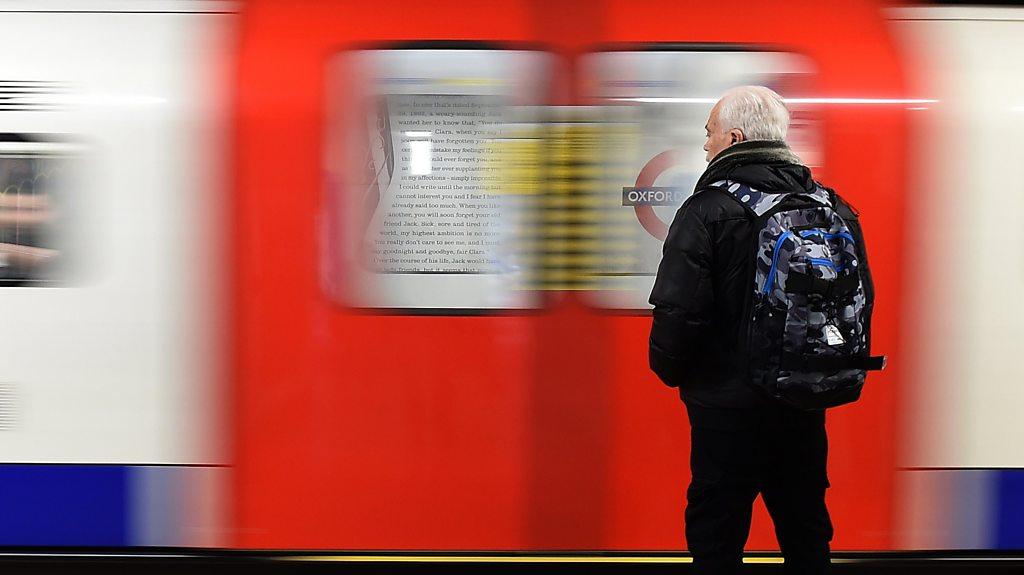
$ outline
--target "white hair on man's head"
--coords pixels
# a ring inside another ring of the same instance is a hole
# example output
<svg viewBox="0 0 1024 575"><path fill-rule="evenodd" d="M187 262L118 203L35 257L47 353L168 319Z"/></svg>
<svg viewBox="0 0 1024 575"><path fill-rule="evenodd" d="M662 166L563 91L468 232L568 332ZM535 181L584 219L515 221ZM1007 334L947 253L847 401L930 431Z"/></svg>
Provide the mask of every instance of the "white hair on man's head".
<svg viewBox="0 0 1024 575"><path fill-rule="evenodd" d="M789 112L781 96L772 90L762 86L740 86L726 91L720 99L719 124L723 130L740 129L747 140L785 140L790 120Z"/></svg>

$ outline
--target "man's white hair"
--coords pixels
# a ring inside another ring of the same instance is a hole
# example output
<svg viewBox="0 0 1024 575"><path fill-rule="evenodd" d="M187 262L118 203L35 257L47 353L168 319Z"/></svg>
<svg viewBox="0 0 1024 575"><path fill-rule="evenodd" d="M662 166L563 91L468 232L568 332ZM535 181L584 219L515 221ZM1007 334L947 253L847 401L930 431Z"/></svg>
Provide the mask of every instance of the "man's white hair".
<svg viewBox="0 0 1024 575"><path fill-rule="evenodd" d="M740 86L726 91L720 99L719 115L718 122L723 130L738 129L742 131L746 140L785 140L790 120L789 112L781 96L769 88L761 86Z"/></svg>

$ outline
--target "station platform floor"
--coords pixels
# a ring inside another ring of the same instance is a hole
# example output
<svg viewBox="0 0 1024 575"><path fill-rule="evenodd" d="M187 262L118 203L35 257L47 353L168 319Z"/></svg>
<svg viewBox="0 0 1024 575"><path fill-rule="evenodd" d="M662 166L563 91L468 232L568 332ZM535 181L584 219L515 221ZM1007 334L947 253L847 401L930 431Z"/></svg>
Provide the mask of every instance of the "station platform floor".
<svg viewBox="0 0 1024 575"><path fill-rule="evenodd" d="M245 573L256 574L327 573L361 575L518 575L531 572L559 575L678 575L691 572L691 557L677 553L507 553L396 552L320 551L313 552L173 549L161 548L63 549L0 549L0 574L37 573L133 574L212 573ZM833 553L833 574L853 574L968 574L972 575L1024 573L1024 552L1000 554L980 552L939 552ZM745 558L745 572L752 574L782 573L782 558L776 553L750 553Z"/></svg>

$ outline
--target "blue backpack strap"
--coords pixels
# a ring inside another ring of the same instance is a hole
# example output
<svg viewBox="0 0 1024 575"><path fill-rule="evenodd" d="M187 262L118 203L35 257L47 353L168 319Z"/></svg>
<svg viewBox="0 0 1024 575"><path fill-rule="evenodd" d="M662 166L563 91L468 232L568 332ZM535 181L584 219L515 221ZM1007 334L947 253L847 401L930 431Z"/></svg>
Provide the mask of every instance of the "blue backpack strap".
<svg viewBox="0 0 1024 575"><path fill-rule="evenodd" d="M720 180L713 183L708 187L722 190L733 197L757 217L763 215L783 201L790 194L784 193L763 193L745 184L729 180Z"/></svg>

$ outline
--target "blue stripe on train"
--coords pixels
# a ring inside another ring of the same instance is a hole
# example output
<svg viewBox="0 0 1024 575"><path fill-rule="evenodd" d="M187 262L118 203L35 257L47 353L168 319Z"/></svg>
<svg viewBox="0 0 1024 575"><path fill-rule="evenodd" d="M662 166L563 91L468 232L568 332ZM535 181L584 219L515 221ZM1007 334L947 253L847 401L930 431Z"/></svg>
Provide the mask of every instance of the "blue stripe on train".
<svg viewBox="0 0 1024 575"><path fill-rule="evenodd" d="M1024 470L1020 469L997 471L995 506L994 512L995 534L995 547L1001 549L1024 550Z"/></svg>
<svg viewBox="0 0 1024 575"><path fill-rule="evenodd" d="M0 464L0 546L115 546L180 543L166 532L182 519L169 511L179 481L185 480L180 469L122 465ZM981 542L983 547L1024 551L1024 469L975 472L967 470L951 470L946 475L966 478L975 476L987 486L984 490L992 494L987 523L991 526L987 545ZM950 494L959 500L961 486Z"/></svg>
<svg viewBox="0 0 1024 575"><path fill-rule="evenodd" d="M127 546L129 535L127 501L128 483L130 470L125 466L113 465L99 465L1 464L0 469L0 545L19 546Z"/></svg>

